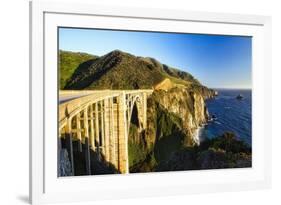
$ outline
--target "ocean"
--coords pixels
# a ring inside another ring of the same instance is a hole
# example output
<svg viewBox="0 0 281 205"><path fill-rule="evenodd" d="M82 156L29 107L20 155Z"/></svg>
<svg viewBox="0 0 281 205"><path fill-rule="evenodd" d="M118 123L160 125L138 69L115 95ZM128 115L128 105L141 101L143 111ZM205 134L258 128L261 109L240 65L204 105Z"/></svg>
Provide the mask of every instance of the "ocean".
<svg viewBox="0 0 281 205"><path fill-rule="evenodd" d="M222 135L224 132L229 131L234 133L238 139L242 140L251 146L252 142L252 94L251 90L225 89L217 89L219 95L213 99L208 99L206 102L207 108L211 117L214 118L206 125L199 130L199 136L200 142L207 138L213 138ZM244 97L241 99L235 98L240 94Z"/></svg>

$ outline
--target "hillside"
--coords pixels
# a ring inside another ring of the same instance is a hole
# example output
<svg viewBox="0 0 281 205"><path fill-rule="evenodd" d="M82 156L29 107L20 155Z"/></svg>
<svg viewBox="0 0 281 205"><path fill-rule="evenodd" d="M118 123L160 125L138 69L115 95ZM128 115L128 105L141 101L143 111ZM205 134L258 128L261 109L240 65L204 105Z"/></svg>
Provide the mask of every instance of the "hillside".
<svg viewBox="0 0 281 205"><path fill-rule="evenodd" d="M83 70L83 68L87 67L91 64L93 60L97 58L96 56L90 54L77 52L63 51L60 50L59 53L59 65L60 85L60 89L63 89L65 86L67 82L67 80L69 80L76 69Z"/></svg>
<svg viewBox="0 0 281 205"><path fill-rule="evenodd" d="M62 89L138 89L140 88L145 89L152 88L166 79L168 79L171 83L170 87L188 87L191 85L200 85L199 81L197 80L190 74L168 66L159 62L152 58L139 57L117 50L115 50L103 56L98 57L88 54L77 53L62 51L60 51L60 70L61 80L60 84Z"/></svg>

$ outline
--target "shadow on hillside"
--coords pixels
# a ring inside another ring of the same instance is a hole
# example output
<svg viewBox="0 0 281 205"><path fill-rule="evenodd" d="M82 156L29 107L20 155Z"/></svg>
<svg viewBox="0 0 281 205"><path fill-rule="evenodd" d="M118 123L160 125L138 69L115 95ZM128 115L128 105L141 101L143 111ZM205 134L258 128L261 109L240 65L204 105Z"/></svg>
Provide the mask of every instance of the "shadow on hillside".
<svg viewBox="0 0 281 205"><path fill-rule="evenodd" d="M121 58L120 53L112 52L103 58L92 59L84 62L79 65L69 80L64 88L65 89L71 89L78 90L83 89L90 86L93 82L97 81L102 76L115 66L121 62Z"/></svg>
<svg viewBox="0 0 281 205"><path fill-rule="evenodd" d="M79 77L82 73L87 73L87 72L90 67L97 59L92 59L87 61L86 61L80 64L79 65L75 70L71 77L66 84L64 88L65 89L71 89L69 88L77 89L82 89L85 84L88 86L91 82L90 83L90 79L87 79L85 83L84 81L83 85L80 83L79 85L75 82L78 81ZM73 87L74 85L74 88Z"/></svg>
<svg viewBox="0 0 281 205"><path fill-rule="evenodd" d="M91 149L89 149L90 157L90 167L91 175L113 174L117 174L120 173L115 166L111 163L106 161L104 156L100 153ZM89 175L87 171L87 165L86 160L87 162L87 148L85 144L81 143L81 145L79 141L73 141L72 144L73 149L74 169L74 176L78 176ZM61 139L61 149L67 152L66 159L63 160L70 162L70 156L69 152L67 148L66 141L65 139ZM70 176L73 174L62 174L60 170L62 169L58 169L60 173L58 173L60 177L61 176ZM60 162L59 166L65 166L62 162L60 157ZM81 147L83 149L80 149L80 145Z"/></svg>

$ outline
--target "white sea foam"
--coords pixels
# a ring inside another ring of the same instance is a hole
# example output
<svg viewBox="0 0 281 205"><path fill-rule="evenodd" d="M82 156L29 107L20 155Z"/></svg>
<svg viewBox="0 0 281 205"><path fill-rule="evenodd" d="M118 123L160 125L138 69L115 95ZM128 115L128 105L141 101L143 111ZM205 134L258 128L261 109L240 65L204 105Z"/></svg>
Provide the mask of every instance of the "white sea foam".
<svg viewBox="0 0 281 205"><path fill-rule="evenodd" d="M196 129L194 133L193 138L196 144L199 145L200 145L200 140L201 142L200 137L205 125L204 123L204 126L201 126Z"/></svg>

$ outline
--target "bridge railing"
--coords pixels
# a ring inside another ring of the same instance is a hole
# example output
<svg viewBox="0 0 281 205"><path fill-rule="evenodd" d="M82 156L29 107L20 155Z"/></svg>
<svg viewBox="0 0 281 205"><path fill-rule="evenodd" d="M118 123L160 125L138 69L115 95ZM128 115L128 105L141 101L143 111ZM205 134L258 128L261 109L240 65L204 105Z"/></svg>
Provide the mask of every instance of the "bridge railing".
<svg viewBox="0 0 281 205"><path fill-rule="evenodd" d="M91 103L94 103L102 100L119 96L121 94L127 94L145 93L150 94L154 91L153 90L147 89L144 89L140 90L102 90L94 91L86 90L88 91L81 90L83 91L70 90L60 91L59 94L60 96L79 95L77 94L86 95L78 98L77 98L61 104L59 106L59 129L61 129L67 123L67 119L72 117L78 113L76 112L78 112L86 107Z"/></svg>

